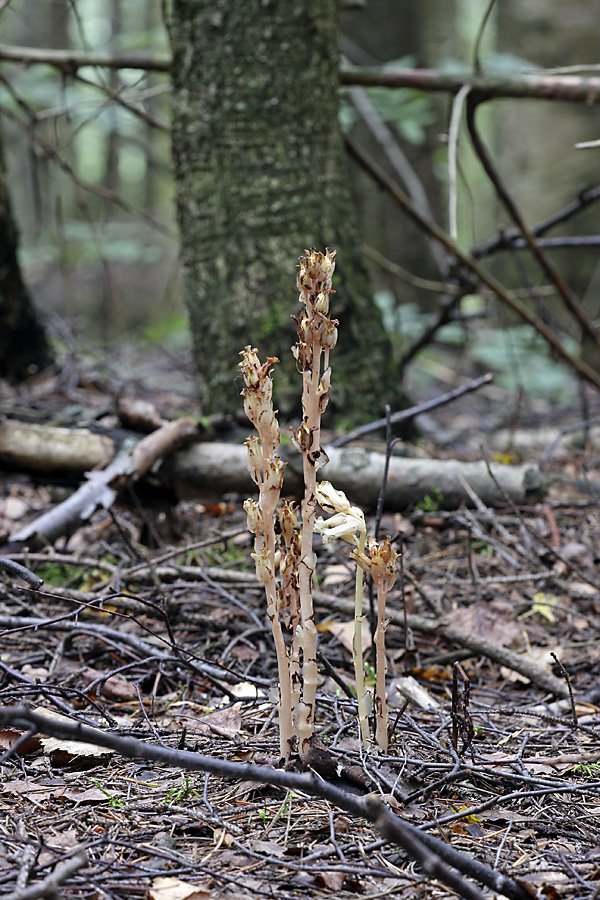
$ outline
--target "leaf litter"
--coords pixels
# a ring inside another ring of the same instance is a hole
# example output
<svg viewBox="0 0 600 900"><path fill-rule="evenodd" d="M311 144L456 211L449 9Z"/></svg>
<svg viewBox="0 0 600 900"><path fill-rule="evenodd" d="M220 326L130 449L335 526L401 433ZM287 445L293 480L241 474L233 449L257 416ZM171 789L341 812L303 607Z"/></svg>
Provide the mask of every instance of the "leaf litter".
<svg viewBox="0 0 600 900"><path fill-rule="evenodd" d="M321 652L330 666L320 685L317 729L329 755L342 767L359 769L369 780L352 782L352 790L378 793L397 814L467 855L516 879L532 897L592 900L600 889L600 730L598 676L600 657L600 594L595 571L600 535L596 501L558 499L521 509L475 510L468 514L403 510L405 590L393 590L390 607L440 622L438 630L388 628L388 682L392 729L389 754L364 757L358 738L352 691L352 661L343 630L346 619L317 598ZM21 704L152 743L242 762L277 764L277 732L271 695L277 666L266 625L261 590L250 571L241 499L228 497L222 506L185 496L144 493L143 485L134 498L101 512L73 536L35 554L17 550L10 555L32 569L53 574L38 592L0 572L0 704ZM5 893L24 883L36 884L84 847L89 861L60 886L64 898L195 900L211 898L402 895L426 898L455 896L370 825L318 799L248 781L234 783L162 764L130 760L80 744L5 728L1 731L0 882ZM446 622L538 662L573 689L555 698L515 671L444 636ZM3 521L6 533L56 500L56 488L10 474L4 481ZM321 554L321 585L341 598L352 596L354 576L342 547ZM453 666L459 659L470 681L468 708L460 709L452 697ZM411 677L439 707L405 700L398 687ZM472 741L452 747L453 721L472 722ZM398 516L387 513L382 528L395 535ZM57 410L57 383L48 391L50 412ZM580 465L593 477L592 462L581 453ZM550 503L561 546L546 512ZM24 881L25 854L34 853Z"/></svg>

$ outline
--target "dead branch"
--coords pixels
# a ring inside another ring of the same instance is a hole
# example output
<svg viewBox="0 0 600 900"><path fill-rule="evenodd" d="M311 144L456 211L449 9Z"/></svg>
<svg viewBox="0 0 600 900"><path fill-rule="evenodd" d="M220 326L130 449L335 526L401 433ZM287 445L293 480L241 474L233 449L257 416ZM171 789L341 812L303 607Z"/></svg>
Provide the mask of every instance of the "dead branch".
<svg viewBox="0 0 600 900"><path fill-rule="evenodd" d="M107 53L70 50L25 47L8 45L0 45L0 59L29 65L38 64L50 65L68 74L87 66L115 69L125 68L169 72L171 64L170 54L134 52L120 53Z"/></svg>
<svg viewBox="0 0 600 900"><path fill-rule="evenodd" d="M60 898L59 887L64 884L69 877L80 869L89 866L88 857L86 851L79 851L39 883L15 891L5 895L5 900L38 900L38 898Z"/></svg>
<svg viewBox="0 0 600 900"><path fill-rule="evenodd" d="M421 404L393 413L389 416L389 425L398 424L412 419L424 413L445 405L466 394L477 390L481 387L492 382L493 376L488 373L429 401L425 401ZM388 424L388 419L384 417L345 434L331 442L330 447L340 447L377 430L385 428ZM425 334L429 337L446 322L445 313L451 310L447 307L443 314L438 317L433 328L426 327ZM460 300L461 294L451 298L452 302ZM418 340L421 347L424 342L422 335Z"/></svg>
<svg viewBox="0 0 600 900"><path fill-rule="evenodd" d="M465 85L470 86L470 94L479 101L504 98L532 99L562 101L592 105L600 94L600 78L569 75L520 75L501 77L480 75L475 77L445 73L430 69L357 68L344 68L340 73L341 83L345 85L359 85L365 87L381 86L392 88L411 88L427 92L456 94Z"/></svg>
<svg viewBox="0 0 600 900"><path fill-rule="evenodd" d="M13 560L0 555L0 569L7 571L11 576L23 579L27 583L34 589L38 590L44 582L41 578L24 566Z"/></svg>
<svg viewBox="0 0 600 900"><path fill-rule="evenodd" d="M415 207L408 197L395 182L352 137L344 135L345 142L351 154L373 178L398 204L421 229L437 239L455 258L460 263L476 276L479 281L490 289L525 322L534 328L567 364L581 377L600 389L600 373L595 372L588 364L568 351L551 329L510 291L478 264L474 258L455 244L447 233Z"/></svg>
<svg viewBox="0 0 600 900"><path fill-rule="evenodd" d="M426 92L456 94L465 84L482 99L523 98L593 104L600 93L600 78L571 75L516 75L503 77L479 75L475 77L445 73L430 69L403 69L359 67L344 67L340 71L341 84L366 87L381 86L392 88L410 88ZM0 60L22 63L26 65L43 64L52 66L68 74L84 67L94 66L112 69L124 68L151 71L170 72L171 54L131 52L110 53L0 45Z"/></svg>
<svg viewBox="0 0 600 900"><path fill-rule="evenodd" d="M438 879L468 900L483 900L482 893L469 882L465 881L462 875L473 878L493 890L513 900L527 900L530 894L513 879L456 850L447 844L390 812L384 804L371 796L361 797L352 795L313 774L300 774L249 763L239 763L203 755L193 752L154 745L129 737L123 737L78 723L51 718L33 711L23 705L0 708L0 723L26 729L34 728L39 732L61 739L73 740L111 749L127 758L158 761L190 771L202 771L241 781L247 780L303 792L311 796L329 801L350 814L367 819L390 841L401 847L419 863L428 877Z"/></svg>
<svg viewBox="0 0 600 900"><path fill-rule="evenodd" d="M539 238L552 228L567 221L591 204L600 200L600 186L595 186L582 189L576 199L548 217L530 227L530 231L533 236ZM471 249L472 258L478 259L500 250L519 248L526 246L520 228L504 228L500 232ZM564 246L566 240L583 241L587 239L580 237L572 239L561 237L556 239L560 244L553 243L546 246ZM540 246L545 245L538 240ZM597 236L592 236L595 242Z"/></svg>
<svg viewBox="0 0 600 900"><path fill-rule="evenodd" d="M86 473L86 482L65 501L29 524L12 536L12 541L19 542L34 539L39 543L52 543L57 537L69 533L90 517L100 507L107 509L111 507L118 494L125 486L128 481L135 481L143 477L156 461L169 455L195 432L196 426L188 419L180 419L164 425L159 429L141 440L131 449L120 454L105 468L100 470L94 469Z"/></svg>
<svg viewBox="0 0 600 900"><path fill-rule="evenodd" d="M93 467L105 467L90 472L85 483L63 504L11 536L12 541L25 541L36 533L50 542L91 515L98 506L110 507L124 478L133 475L137 480L146 474L156 459L169 456L153 477L166 486L181 483L201 491L207 496L220 496L226 492L248 493L253 487L246 465L245 446L217 442L199 443L174 453L173 449L190 435L189 420L178 420L139 442L134 449L110 462L117 446L116 440L82 429L74 430L7 421L0 424L0 460L14 467L49 473L81 473ZM444 508L452 509L471 500L464 486L465 481L488 507L503 500L484 463L392 457L386 494L386 507L392 509L407 509L430 495ZM366 508L375 508L385 467L385 454L358 447L342 448L326 447L330 462L326 470L328 480ZM522 504L544 492L537 465L510 466L497 464L492 467L497 480L515 504ZM290 450L283 488L291 496L301 492L301 475L298 458Z"/></svg>
<svg viewBox="0 0 600 900"><path fill-rule="evenodd" d="M390 467L385 502L387 508L398 510L412 506L429 495L437 498L442 507L453 509L462 503L471 503L470 499L461 482L462 477L489 506L495 506L499 499L499 493L483 462L465 462L450 460L412 459L392 457ZM237 445L212 443L197 445L178 453L161 468L159 475L170 480L182 480L208 493L231 491L245 493L253 489L246 468L245 448ZM325 447L329 462L321 473L355 503L369 509L376 506L384 472L385 455L362 447L338 448ZM535 465L514 466L494 465L494 472L516 504L521 504L537 495L542 489L539 471ZM298 495L301 489L301 475L298 458L290 451L284 481L284 493Z"/></svg>
<svg viewBox="0 0 600 900"><path fill-rule="evenodd" d="M473 148L480 162L493 185L497 195L522 235L528 247L549 279L555 286L568 310L579 323L584 333L598 346L599 338L579 300L573 293L548 255L539 244L521 214L519 209L502 180L480 135L476 125L476 117L477 103L470 97L467 102L467 125Z"/></svg>

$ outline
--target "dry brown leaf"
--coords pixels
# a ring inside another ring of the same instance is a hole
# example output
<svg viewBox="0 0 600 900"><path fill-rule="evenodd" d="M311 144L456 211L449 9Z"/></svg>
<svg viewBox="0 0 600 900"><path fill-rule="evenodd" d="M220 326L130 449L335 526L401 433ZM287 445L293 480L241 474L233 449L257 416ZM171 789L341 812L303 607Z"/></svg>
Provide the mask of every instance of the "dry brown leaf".
<svg viewBox="0 0 600 900"><path fill-rule="evenodd" d="M346 877L346 874L342 872L330 872L324 871L315 876L315 881L321 884L330 890L338 892L343 888Z"/></svg>
<svg viewBox="0 0 600 900"><path fill-rule="evenodd" d="M2 786L2 793L11 794L22 795L32 802L45 804L49 798L62 798L66 796L68 792L66 784L52 785L47 785L40 783L33 783L30 781L20 780L22 781L7 781Z"/></svg>
<svg viewBox="0 0 600 900"><path fill-rule="evenodd" d="M203 717L198 724L201 732L215 733L223 737L233 740L239 739L242 729L242 703L236 703L221 710L217 710Z"/></svg>
<svg viewBox="0 0 600 900"><path fill-rule="evenodd" d="M45 833L44 837L44 841L47 846L56 849L72 849L76 847L80 844L80 839L75 829L71 827L64 831L52 834Z"/></svg>
<svg viewBox="0 0 600 900"><path fill-rule="evenodd" d="M273 857L279 858L284 856L286 851L285 848L273 841L266 841L258 839L252 839L247 842L250 849L258 853L261 853Z"/></svg>
<svg viewBox="0 0 600 900"><path fill-rule="evenodd" d="M554 662L551 654L553 654L560 660L563 655L563 648L559 646L542 647L532 646L521 656L538 666L542 670L551 672ZM528 684L530 680L525 676L520 673L503 666L499 668L502 677L509 681L516 682L520 682Z"/></svg>
<svg viewBox="0 0 600 900"><path fill-rule="evenodd" d="M354 620L343 622L329 622L327 625L327 630L336 637L345 649L352 653L352 645L354 630ZM361 625L361 634L363 651L371 645L371 637L368 622L364 619Z"/></svg>
<svg viewBox="0 0 600 900"><path fill-rule="evenodd" d="M22 737L24 733L15 729L5 728L0 731L0 747L4 750L8 750L12 748L18 739ZM33 735L20 745L17 751L19 755L25 755L33 753L40 749L40 739L38 735Z"/></svg>
<svg viewBox="0 0 600 900"><path fill-rule="evenodd" d="M123 795L122 791L111 789L109 793L94 787L83 791L69 790L65 793L66 797L74 801L78 804L83 803L91 803L106 802L112 799Z"/></svg>
<svg viewBox="0 0 600 900"><path fill-rule="evenodd" d="M94 696L98 696L98 690L103 698L117 702L137 700L137 693L133 684L122 676L116 675L109 677L109 673L88 666L82 667L73 661L63 659L58 669L59 675L76 673L86 686L98 681L94 691Z"/></svg>
<svg viewBox="0 0 600 900"><path fill-rule="evenodd" d="M353 577L347 566L333 564L328 566L321 580L323 587L330 589L346 583L349 579Z"/></svg>
<svg viewBox="0 0 600 900"><path fill-rule="evenodd" d="M151 886L148 891L149 900L210 900L212 894L202 887L185 882L175 877L157 877L152 882Z"/></svg>
<svg viewBox="0 0 600 900"><path fill-rule="evenodd" d="M479 636L499 646L509 647L519 640L522 633L522 627L512 619L506 609L499 609L492 604L488 604L475 602L454 611L451 616L451 623L453 627L466 633Z"/></svg>
<svg viewBox="0 0 600 900"><path fill-rule="evenodd" d="M57 764L64 764L75 757L86 758L97 758L111 756L115 751L76 741L59 739L42 735L41 740L42 748L46 754L53 756L53 761ZM36 708L35 712L40 713L50 719L71 723L72 719L45 708Z"/></svg>

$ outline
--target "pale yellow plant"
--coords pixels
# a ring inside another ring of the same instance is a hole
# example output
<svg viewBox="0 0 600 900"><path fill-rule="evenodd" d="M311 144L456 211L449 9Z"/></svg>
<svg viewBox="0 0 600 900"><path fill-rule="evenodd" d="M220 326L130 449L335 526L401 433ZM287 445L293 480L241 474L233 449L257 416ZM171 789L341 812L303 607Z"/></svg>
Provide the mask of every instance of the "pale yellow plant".
<svg viewBox="0 0 600 900"><path fill-rule="evenodd" d="M324 511L332 514L327 520L319 516L315 522L315 531L321 534L324 544L333 540L344 540L353 545L359 553L364 554L366 535L366 525L363 512L357 507L352 506L344 493L335 489L328 481L322 481L317 485L316 496L318 504ZM358 717L362 743L365 749L369 749L372 742L369 727L369 698L366 690L363 658L362 637L364 578L362 567L357 566L355 588L355 610L352 649L358 709Z"/></svg>
<svg viewBox="0 0 600 900"><path fill-rule="evenodd" d="M255 535L253 556L258 580L263 583L267 602L267 615L270 620L277 658L279 682L278 691L278 704L281 758L288 760L293 736L290 666L280 618L280 598L277 580L278 550L274 520L283 481L284 463L277 455L280 443L279 427L272 403L272 380L270 374L278 359L270 358L262 365L255 349L247 346L241 354L243 358L239 366L245 385L243 392L245 412L259 433L247 439L249 473L259 490L259 501L248 499L244 504L249 530Z"/></svg>
<svg viewBox="0 0 600 900"><path fill-rule="evenodd" d="M385 615L387 596L395 583L397 567L397 551L392 548L389 537L380 544L371 536L367 542L367 554L359 547L350 554L358 564L359 570L363 569L371 574L376 587L377 597L377 623L374 639L376 650L376 679L374 700L375 720L375 743L385 753L388 747L388 730L389 721L385 679L387 667L385 652L385 634L389 621Z"/></svg>
<svg viewBox="0 0 600 900"><path fill-rule="evenodd" d="M280 440L279 427L272 402L272 381L270 373L277 360L272 357L261 365L256 350L248 346L242 353L240 368L244 381L244 409L259 434L247 439L249 472L259 489L259 500L245 501L249 529L256 535L254 557L258 579L264 584L278 663L279 693L280 753L286 761L296 740L301 757L307 754L313 734L318 677L317 664L317 637L312 594L312 578L316 561L312 545L316 505L316 470L328 460L321 446L321 415L328 403L331 374L329 355L337 340L336 321L329 318L329 301L335 264L335 252L328 250L323 254L313 248L301 257L297 279L300 302L304 307L297 321L298 342L292 349L303 379L302 400L302 423L293 433L292 440L302 454L305 491L301 506L302 532L298 534L295 512L289 503L277 509L282 484L284 464L278 456ZM283 635L282 618L292 632L289 651ZM276 511L284 547L278 545L274 525Z"/></svg>

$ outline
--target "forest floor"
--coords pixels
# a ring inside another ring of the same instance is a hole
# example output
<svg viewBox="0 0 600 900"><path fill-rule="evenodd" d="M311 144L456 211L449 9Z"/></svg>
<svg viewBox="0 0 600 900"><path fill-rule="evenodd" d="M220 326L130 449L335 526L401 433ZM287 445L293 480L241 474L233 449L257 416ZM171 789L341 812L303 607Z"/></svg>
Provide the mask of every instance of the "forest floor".
<svg viewBox="0 0 600 900"><path fill-rule="evenodd" d="M388 753L363 754L358 738L355 705L345 686L353 682L349 632L351 615L332 611L331 596L353 600L355 574L345 545L319 550L317 613L320 648L329 665L318 692L317 731L331 758L361 777L335 782L354 794L377 793L398 816L492 871L505 873L524 896L589 900L600 895L600 579L597 574L600 540L597 496L564 486L529 506L439 511L433 497L416 509L384 512L381 530L403 544L404 577L391 593L389 609L440 624L429 632L392 623L387 632L388 686L392 735ZM147 488L143 483L56 544L33 553L10 545L11 532L63 499L77 484L7 468L2 475L1 519L4 553L45 579L39 591L0 571L0 706L21 704L155 746L183 749L241 763L278 765L278 734L270 686L276 685L276 665L260 585L256 584L242 497L206 498ZM374 897L443 898L457 895L368 822L304 792L185 770L179 766L30 732L3 724L0 741L0 892L15 900L46 896L91 900L241 898ZM194 412L192 375L167 362L130 357L83 364L73 360L59 372L2 394L0 410L22 420L73 426L117 424L115 397L124 391L152 402L166 418ZM499 429L483 401L471 399L445 411L444 431L463 435L441 449L426 442L419 452L477 459L473 435ZM551 467L572 481L598 479L600 460L591 440L579 447L557 444ZM559 678L565 689L558 699L499 661L505 648ZM572 424L578 413L536 409L527 413L536 430ZM506 446L502 452L539 462L551 439L546 431L523 451ZM483 637L497 654L478 654L461 644L460 633ZM466 868L475 896L488 895Z"/></svg>

